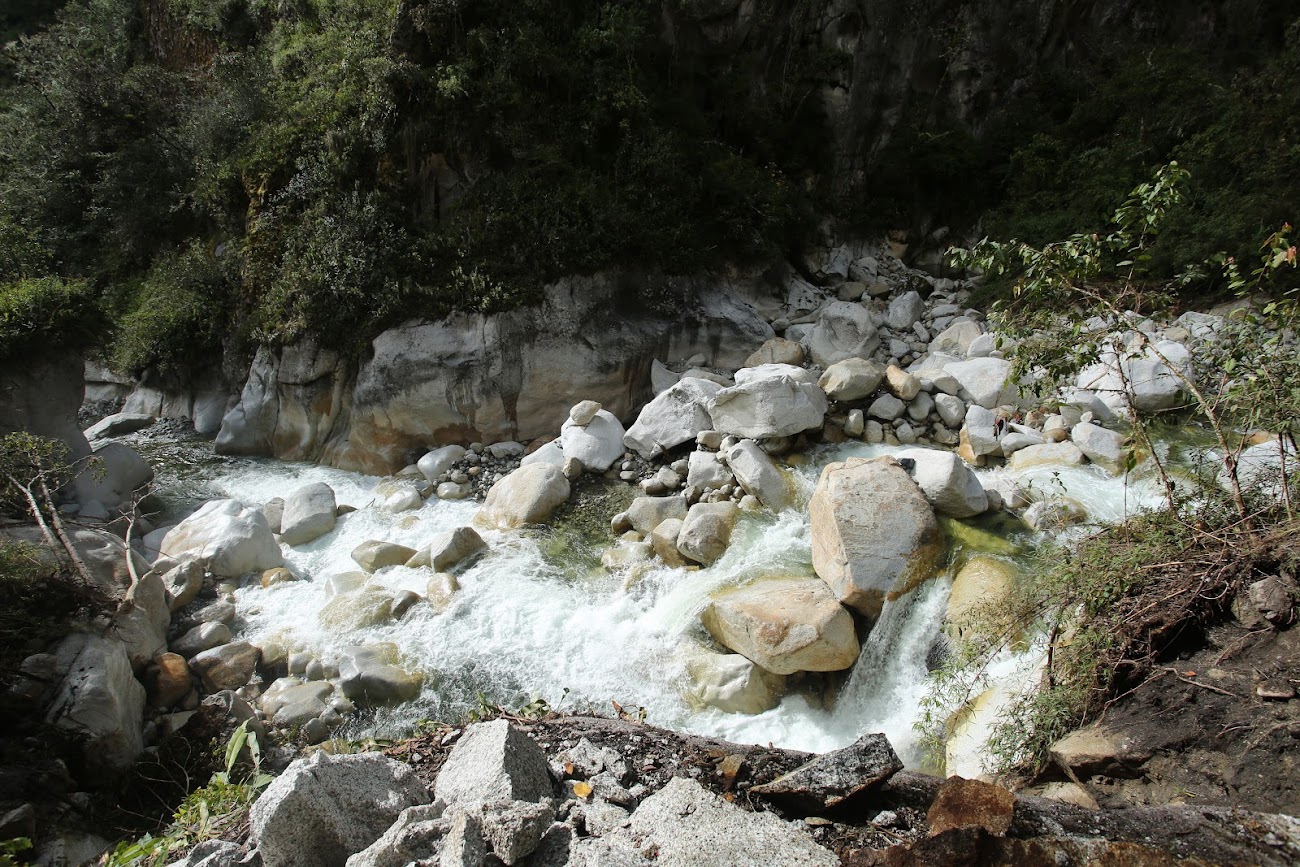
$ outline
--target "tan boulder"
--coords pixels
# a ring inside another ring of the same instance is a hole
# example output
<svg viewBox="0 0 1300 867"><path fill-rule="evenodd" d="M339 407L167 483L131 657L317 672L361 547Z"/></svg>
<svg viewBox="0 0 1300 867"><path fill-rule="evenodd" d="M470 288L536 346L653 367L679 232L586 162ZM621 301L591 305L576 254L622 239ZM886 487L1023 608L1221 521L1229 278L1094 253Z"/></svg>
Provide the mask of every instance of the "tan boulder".
<svg viewBox="0 0 1300 867"><path fill-rule="evenodd" d="M870 617L878 616L885 601L902 595L933 575L944 553L943 537L933 511L920 487L892 457L868 460L854 459L825 466L810 502L813 565L817 574L829 585L843 603Z"/></svg>
<svg viewBox="0 0 1300 867"><path fill-rule="evenodd" d="M486 497L480 517L489 526L500 529L514 529L530 524L544 523L559 506L567 501L570 493L570 485L562 467L540 462L521 467L494 484Z"/></svg>
<svg viewBox="0 0 1300 867"><path fill-rule="evenodd" d="M958 638L971 626L977 611L983 606L994 605L1008 597L1013 590L1019 571L1016 566L1008 561L986 556L979 556L971 559L960 569L954 579L947 610L945 621L951 633Z"/></svg>
<svg viewBox="0 0 1300 867"><path fill-rule="evenodd" d="M404 565L418 553L413 549L393 543L377 540L368 540L355 547L350 556L365 572L372 573L389 566Z"/></svg>
<svg viewBox="0 0 1300 867"><path fill-rule="evenodd" d="M650 544L655 554L659 556L668 567L679 568L688 565L688 561L678 549L677 541L682 529L683 520L676 518L670 518L661 522L650 534Z"/></svg>
<svg viewBox="0 0 1300 867"><path fill-rule="evenodd" d="M771 709L779 704L785 685L785 677L765 670L740 654L721 654L699 649L688 656L687 667L690 683L685 692L686 701L696 708L712 707L727 713L757 714Z"/></svg>
<svg viewBox="0 0 1300 867"><path fill-rule="evenodd" d="M682 525L677 541L677 547L681 554L693 562L706 566L718 561L726 552L739 512L735 504L729 501L713 503L698 503L690 508Z"/></svg>
<svg viewBox="0 0 1300 867"><path fill-rule="evenodd" d="M702 613L703 624L718 642L745 657L769 672L786 675L799 671L839 671L851 667L858 656L859 648L852 617L838 602L824 583L812 578L778 578L763 580L718 594Z"/></svg>

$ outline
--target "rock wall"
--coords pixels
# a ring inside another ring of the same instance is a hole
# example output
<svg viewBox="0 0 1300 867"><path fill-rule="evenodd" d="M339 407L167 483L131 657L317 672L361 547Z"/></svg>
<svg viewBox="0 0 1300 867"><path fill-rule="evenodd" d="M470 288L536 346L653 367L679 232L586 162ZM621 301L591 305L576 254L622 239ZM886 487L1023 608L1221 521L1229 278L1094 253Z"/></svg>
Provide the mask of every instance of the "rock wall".
<svg viewBox="0 0 1300 867"><path fill-rule="evenodd" d="M392 473L432 446L473 441L531 440L556 433L573 403L594 399L620 419L629 419L651 395L650 373L653 360L683 360L699 354L708 366L734 368L774 333L755 305L768 292L759 278L641 278L624 276L569 279L549 288L541 305L500 314L456 314L435 322L414 320L383 332L372 343L369 358L354 362L306 343L258 352L238 403L224 418L216 445L218 452L318 461L342 468L375 473Z"/></svg>

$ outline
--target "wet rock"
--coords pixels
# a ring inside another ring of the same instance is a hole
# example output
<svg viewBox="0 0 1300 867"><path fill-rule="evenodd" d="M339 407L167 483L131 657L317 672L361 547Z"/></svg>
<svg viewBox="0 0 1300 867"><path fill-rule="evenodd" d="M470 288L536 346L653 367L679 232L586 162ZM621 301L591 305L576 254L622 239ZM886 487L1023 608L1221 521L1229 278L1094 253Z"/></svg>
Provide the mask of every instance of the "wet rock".
<svg viewBox="0 0 1300 867"><path fill-rule="evenodd" d="M904 766L884 734L872 733L862 736L850 746L818 756L807 763L769 783L753 787L750 791L789 807L812 814L835 807L889 779Z"/></svg>
<svg viewBox="0 0 1300 867"><path fill-rule="evenodd" d="M638 497L633 500L626 513L627 519L632 529L644 534L649 534L664 521L670 519L685 519L688 509L686 499L681 496L672 496L668 497Z"/></svg>
<svg viewBox="0 0 1300 867"><path fill-rule="evenodd" d="M1023 513L1022 520L1030 527L1036 530L1058 530L1088 521L1087 509L1076 500L1068 497L1058 496L1050 499L1033 503Z"/></svg>
<svg viewBox="0 0 1300 867"><path fill-rule="evenodd" d="M995 836L1005 835L1010 829L1015 805L1015 796L1005 788L990 783L954 776L948 778L939 788L927 816L931 836L961 828L979 828Z"/></svg>
<svg viewBox="0 0 1300 867"><path fill-rule="evenodd" d="M689 562L678 548L678 542L684 523L681 519L671 518L661 522L649 535L649 543L653 552L662 559L667 566L674 568L679 568L687 566Z"/></svg>
<svg viewBox="0 0 1300 867"><path fill-rule="evenodd" d="M545 754L529 737L502 719L470 726L453 748L437 777L435 791L437 798L450 806L476 804L505 800L539 802L554 795L553 788Z"/></svg>
<svg viewBox="0 0 1300 867"><path fill-rule="evenodd" d="M357 590L363 586L369 580L369 575L361 571L348 571L350 572L336 573L328 576L323 583L326 596L330 598Z"/></svg>
<svg viewBox="0 0 1300 867"><path fill-rule="evenodd" d="M277 679L260 698L258 703L264 715L276 725L288 727L301 727L311 720L317 718L330 709L330 699L334 691L333 685L324 681L304 682L295 677Z"/></svg>
<svg viewBox="0 0 1300 867"><path fill-rule="evenodd" d="M206 690L211 693L226 690L236 690L248 683L256 669L260 656L259 650L247 642L239 641L201 652L190 660L191 669L199 676Z"/></svg>
<svg viewBox="0 0 1300 867"><path fill-rule="evenodd" d="M839 671L849 668L857 658L859 649L852 618L825 584L817 579L780 578L764 580L717 594L701 615L703 623L713 637L726 647L744 656L771 673L786 675L801 671Z"/></svg>
<svg viewBox="0 0 1300 867"><path fill-rule="evenodd" d="M472 527L464 526L437 535L430 543L404 564L409 568L430 567L439 573L453 568L487 548L486 543Z"/></svg>
<svg viewBox="0 0 1300 867"><path fill-rule="evenodd" d="M438 573L430 579L426 588L426 600L436 613L443 613L448 609L456 593L461 589L456 577L448 573Z"/></svg>
<svg viewBox="0 0 1300 867"><path fill-rule="evenodd" d="M765 670L740 654L720 654L701 650L691 653L687 663L687 671L691 681L686 693L687 701L697 707L712 707L727 713L756 714L769 710L779 703L785 687L785 677Z"/></svg>
<svg viewBox="0 0 1300 867"><path fill-rule="evenodd" d="M960 637L973 623L978 611L985 606L995 606L1007 598L1014 588L1018 572L1017 566L1007 561L987 556L976 556L967 561L958 572L954 579L945 617L945 622L956 637Z"/></svg>
<svg viewBox="0 0 1300 867"><path fill-rule="evenodd" d="M280 549L261 510L246 507L234 500L212 500L171 530L163 540L161 554L178 560L191 559L203 564L212 574L224 577L238 577L250 571L260 572L283 564L283 558Z"/></svg>
<svg viewBox="0 0 1300 867"><path fill-rule="evenodd" d="M489 491L480 514L481 519L489 526L500 529L515 529L526 525L544 523L558 507L568 500L571 487L562 468L549 464L538 463L521 467L494 484Z"/></svg>
<svg viewBox="0 0 1300 867"><path fill-rule="evenodd" d="M751 440L743 440L726 451L727 463L736 479L748 494L754 496L765 506L776 513L794 505L795 495L793 482L777 465L770 456Z"/></svg>
<svg viewBox="0 0 1300 867"><path fill-rule="evenodd" d="M393 543L379 540L367 540L354 548L350 556L366 573L373 573L387 567L406 564L417 553L414 549Z"/></svg>
<svg viewBox="0 0 1300 867"><path fill-rule="evenodd" d="M738 510L732 502L700 503L690 507L684 520L677 541L677 547L681 554L694 562L707 566L715 562L725 554L730 542L731 534L738 516Z"/></svg>
<svg viewBox="0 0 1300 867"><path fill-rule="evenodd" d="M332 531L336 522L337 503L333 489L325 483L312 483L298 489L285 498L280 531L281 541L292 546L306 544Z"/></svg>
<svg viewBox="0 0 1300 867"><path fill-rule="evenodd" d="M342 867L350 856L373 844L399 817L404 809L430 801L424 786L411 768L376 753L333 756L319 751L309 758L297 760L262 793L250 812L251 841L258 849L265 867Z"/></svg>
<svg viewBox="0 0 1300 867"><path fill-rule="evenodd" d="M1075 466L1083 464L1085 459L1082 451L1072 443L1064 442L1060 443L1047 443L1027 447L1016 452L1010 459L1009 466L1012 472L1019 473L1038 466Z"/></svg>
<svg viewBox="0 0 1300 867"><path fill-rule="evenodd" d="M933 574L943 551L943 539L932 509L921 490L897 461L889 457L872 460L853 459L825 466L810 503L813 566L819 577L829 585L841 601L871 618L878 616L885 599L902 594Z"/></svg>
<svg viewBox="0 0 1300 867"><path fill-rule="evenodd" d="M339 661L339 686L345 696L360 705L367 706L387 705L412 700L418 695L423 682L423 675L418 672L409 672L398 666L399 656L397 645L389 642L372 645L348 647L343 651Z"/></svg>

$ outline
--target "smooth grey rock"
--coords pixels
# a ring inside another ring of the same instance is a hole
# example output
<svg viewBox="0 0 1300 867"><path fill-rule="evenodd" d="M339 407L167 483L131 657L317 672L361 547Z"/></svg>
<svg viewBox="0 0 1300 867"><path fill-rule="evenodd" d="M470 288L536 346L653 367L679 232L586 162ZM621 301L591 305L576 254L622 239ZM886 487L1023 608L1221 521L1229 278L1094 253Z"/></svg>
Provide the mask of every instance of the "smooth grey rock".
<svg viewBox="0 0 1300 867"><path fill-rule="evenodd" d="M665 520L674 519L684 520L688 511L686 499L681 495L665 497L639 497L633 500L626 513L627 518L633 529L642 534L649 534Z"/></svg>
<svg viewBox="0 0 1300 867"><path fill-rule="evenodd" d="M731 472L722 462L718 453L697 450L690 455L687 482L687 486L697 486L706 490L717 489L733 482L734 478Z"/></svg>
<svg viewBox="0 0 1300 867"><path fill-rule="evenodd" d="M743 440L726 451L727 463L735 477L746 493L755 497L766 507L775 513L795 505L795 492L793 482L777 465L773 459L752 440Z"/></svg>
<svg viewBox="0 0 1300 867"><path fill-rule="evenodd" d="M339 687L348 699L365 706L387 705L414 699L419 692L423 682L422 674L409 672L398 665L400 658L397 645L391 643L346 647L339 658Z"/></svg>
<svg viewBox="0 0 1300 867"><path fill-rule="evenodd" d="M880 386L885 376L885 368L876 362L856 357L843 360L828 367L817 382L830 400L841 402L851 402L865 399L875 392Z"/></svg>
<svg viewBox="0 0 1300 867"><path fill-rule="evenodd" d="M937 511L955 518L967 518L984 513L988 508L988 497L979 478L961 458L953 452L916 448L898 452L892 456L906 468L906 459L913 463L908 471L921 489L930 503Z"/></svg>
<svg viewBox="0 0 1300 867"><path fill-rule="evenodd" d="M808 334L804 342L814 363L824 368L851 357L871 358L880 344L877 325L871 314L859 303L832 301L822 308L817 322Z"/></svg>
<svg viewBox="0 0 1300 867"><path fill-rule="evenodd" d="M825 466L810 502L812 556L815 573L830 585L843 603L870 617L878 616L885 600L899 595L932 576L944 550L943 537L931 507L920 487L893 457L870 460L854 459Z"/></svg>
<svg viewBox="0 0 1300 867"><path fill-rule="evenodd" d="M739 653L721 654L693 647L687 657L687 672L691 682L686 691L686 699L694 706L715 708L727 713L757 714L771 709L778 704L784 691L785 677L768 672Z"/></svg>
<svg viewBox="0 0 1300 867"><path fill-rule="evenodd" d="M990 410L1005 404L1015 404L1018 399L1017 389L1011 379L1012 365L1010 361L994 358L980 358L948 363L943 369L957 380L972 402Z"/></svg>
<svg viewBox="0 0 1300 867"><path fill-rule="evenodd" d="M472 527L464 526L439 534L428 545L407 561L405 565L412 568L427 566L440 573L451 569L486 549L486 543Z"/></svg>
<svg viewBox="0 0 1300 867"><path fill-rule="evenodd" d="M722 389L717 383L696 378L687 378L676 383L658 395L642 409L636 421L627 431L624 437L624 445L646 459L651 459L683 443L691 441L702 431L713 429L708 408L710 400Z"/></svg>
<svg viewBox="0 0 1300 867"><path fill-rule="evenodd" d="M500 529L516 529L525 525L544 523L558 507L568 500L571 488L562 468L547 463L536 463L521 467L495 483L489 491L479 516L488 526Z"/></svg>
<svg viewBox="0 0 1300 867"><path fill-rule="evenodd" d="M155 420L154 415L120 412L115 414L107 416L84 431L86 438L92 441L107 438L121 436L141 430L153 424Z"/></svg>
<svg viewBox="0 0 1300 867"><path fill-rule="evenodd" d="M797 375L782 372L745 381L720 391L709 401L708 408L712 429L742 438L769 439L794 435L803 431L821 427L828 407L826 395L818 386ZM747 370L760 371L765 368L753 368Z"/></svg>
<svg viewBox="0 0 1300 867"><path fill-rule="evenodd" d="M904 767L884 734L870 733L862 736L850 746L818 756L802 766L766 784L752 787L751 792L810 814L817 814L840 805L857 795L884 782Z"/></svg>
<svg viewBox="0 0 1300 867"><path fill-rule="evenodd" d="M410 767L375 753L332 756L322 751L292 763L261 795L250 810L251 840L260 853L265 867L343 867L349 856L368 847L396 822L404 809L430 801L426 788Z"/></svg>
<svg viewBox="0 0 1300 867"><path fill-rule="evenodd" d="M590 472L605 473L616 461L620 460L625 450L624 439L626 432L617 418L607 411L599 409L586 423L580 424L572 419L566 420L561 429L560 441L564 456L568 459L576 459Z"/></svg>
<svg viewBox="0 0 1300 867"><path fill-rule="evenodd" d="M530 738L503 719L471 725L456 744L439 772L435 785L435 795L450 806L460 806L498 801L524 801L539 802L553 796L554 792L545 754Z"/></svg>
<svg viewBox="0 0 1300 867"><path fill-rule="evenodd" d="M935 408L944 424L950 428L956 429L961 426L965 418L967 410L966 404L959 397L941 392L933 396Z"/></svg>
<svg viewBox="0 0 1300 867"><path fill-rule="evenodd" d="M906 404L893 395L885 394L876 399L867 409L867 416L884 421L892 421L900 417L906 411Z"/></svg>
<svg viewBox="0 0 1300 867"><path fill-rule="evenodd" d="M285 497L280 529L281 541L292 546L306 544L332 531L336 522L337 503L333 489L325 483L312 483L298 489Z"/></svg>
<svg viewBox="0 0 1300 867"><path fill-rule="evenodd" d="M224 577L238 577L250 571L262 571L284 564L281 551L262 512L258 509L246 507L232 499L210 501L167 533L160 553L177 560L192 559L202 563L212 574Z"/></svg>
<svg viewBox="0 0 1300 867"><path fill-rule="evenodd" d="M365 572L372 573L391 566L403 565L418 553L414 549L382 540L367 540L356 546L350 554L351 558Z"/></svg>
<svg viewBox="0 0 1300 867"><path fill-rule="evenodd" d="M1122 465L1123 455L1124 437L1118 433L1089 422L1082 422L1074 426L1070 434L1071 439L1090 461L1112 472L1118 472Z"/></svg>
<svg viewBox="0 0 1300 867"><path fill-rule="evenodd" d="M278 678L257 701L266 718L277 725L289 727L300 727L310 720L318 718L331 707L330 700L334 691L333 685L326 681L303 681L295 677Z"/></svg>
<svg viewBox="0 0 1300 867"><path fill-rule="evenodd" d="M738 510L734 503L728 502L698 503L690 507L684 520L677 541L677 548L681 554L696 563L707 566L715 562L725 554L730 542L731 534L738 516Z"/></svg>
<svg viewBox="0 0 1300 867"><path fill-rule="evenodd" d="M232 639L232 634L228 625L220 622L204 622L194 627L172 643L171 650L187 659L207 650L229 643Z"/></svg>
<svg viewBox="0 0 1300 867"><path fill-rule="evenodd" d="M459 445L450 445L428 451L417 463L417 467L429 484L436 484L443 474L451 470L454 465L464 457L466 449Z"/></svg>
<svg viewBox="0 0 1300 867"><path fill-rule="evenodd" d="M166 650L166 636L170 621L169 598L160 575L152 571L144 574L126 593L124 602L113 619L113 633L125 643L133 668L138 672L158 654Z"/></svg>
<svg viewBox="0 0 1300 867"><path fill-rule="evenodd" d="M893 299L888 308L886 316L886 322L891 328L899 331L909 329L921 319L925 308L924 301L916 291L909 291Z"/></svg>

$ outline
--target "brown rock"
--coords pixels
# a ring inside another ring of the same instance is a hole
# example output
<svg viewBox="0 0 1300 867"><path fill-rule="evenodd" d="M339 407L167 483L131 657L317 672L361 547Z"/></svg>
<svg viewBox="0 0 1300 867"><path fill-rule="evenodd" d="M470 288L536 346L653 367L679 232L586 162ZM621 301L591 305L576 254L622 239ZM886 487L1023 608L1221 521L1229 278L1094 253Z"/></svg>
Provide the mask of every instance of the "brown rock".
<svg viewBox="0 0 1300 867"><path fill-rule="evenodd" d="M164 653L157 656L145 674L145 684L148 700L154 706L164 708L174 707L188 694L191 688L190 670L184 658L176 653Z"/></svg>
<svg viewBox="0 0 1300 867"><path fill-rule="evenodd" d="M199 653L192 661L192 668L200 677L206 691L213 693L225 690L236 690L248 683L256 668L260 654L257 648L244 641L238 641Z"/></svg>
<svg viewBox="0 0 1300 867"><path fill-rule="evenodd" d="M941 785L927 815L931 837L953 829L974 827L983 829L996 836L1005 835L1011 826L1015 805L1015 796L1005 788L990 783L953 776Z"/></svg>
<svg viewBox="0 0 1300 867"><path fill-rule="evenodd" d="M283 583L301 580L288 569L283 567L275 567L262 573L260 581L262 588L268 588Z"/></svg>
<svg viewBox="0 0 1300 867"><path fill-rule="evenodd" d="M366 572L372 573L386 567L405 564L417 553L414 549L388 542L373 540L368 540L357 546L351 553L352 559Z"/></svg>
<svg viewBox="0 0 1300 867"><path fill-rule="evenodd" d="M701 615L703 624L717 641L770 672L786 675L801 671L840 671L851 667L857 658L859 649L852 617L836 600L829 588L815 578L779 578L762 580L717 594Z"/></svg>

